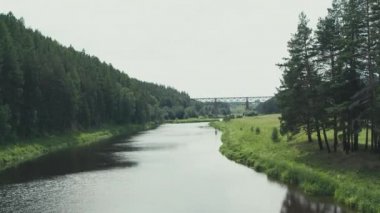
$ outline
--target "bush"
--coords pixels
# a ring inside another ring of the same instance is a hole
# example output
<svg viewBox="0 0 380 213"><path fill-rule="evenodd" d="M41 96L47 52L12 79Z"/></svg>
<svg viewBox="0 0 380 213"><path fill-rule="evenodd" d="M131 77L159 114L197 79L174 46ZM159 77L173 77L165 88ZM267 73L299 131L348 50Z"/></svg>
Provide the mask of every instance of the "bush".
<svg viewBox="0 0 380 213"><path fill-rule="evenodd" d="M257 172L265 172L265 166L262 162L256 161L253 166L254 170Z"/></svg>
<svg viewBox="0 0 380 213"><path fill-rule="evenodd" d="M234 115L227 115L229 116L225 116L223 119L224 122L229 122L230 120L235 118Z"/></svg>
<svg viewBox="0 0 380 213"><path fill-rule="evenodd" d="M250 117L253 117L258 115L256 112L252 111L248 112L246 112L245 111L244 116Z"/></svg>
<svg viewBox="0 0 380 213"><path fill-rule="evenodd" d="M261 131L259 127L256 128L256 133L257 135L260 134Z"/></svg>
<svg viewBox="0 0 380 213"><path fill-rule="evenodd" d="M279 179L281 174L278 168L277 167L273 167L273 168L267 170L267 174L269 178L276 180L278 180Z"/></svg>
<svg viewBox="0 0 380 213"><path fill-rule="evenodd" d="M274 127L272 131L272 133L271 137L272 141L277 142L279 141L279 133L277 127Z"/></svg>

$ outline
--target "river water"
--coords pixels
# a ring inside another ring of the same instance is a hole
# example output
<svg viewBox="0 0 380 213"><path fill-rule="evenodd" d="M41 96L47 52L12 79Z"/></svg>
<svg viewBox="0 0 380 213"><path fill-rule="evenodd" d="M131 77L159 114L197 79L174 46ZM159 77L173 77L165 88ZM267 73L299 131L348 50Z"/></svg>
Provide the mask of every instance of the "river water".
<svg viewBox="0 0 380 213"><path fill-rule="evenodd" d="M196 123L194 124L165 124L154 130L147 131L131 138L115 140L85 148L69 150L50 155L9 170L0 175L0 212L119 212L142 213L236 213L321 212L345 212L345 210L330 202L312 199L293 189L268 180L265 175L257 173L250 169L230 161L220 154L218 150L221 144L220 137L221 133L209 127L207 123Z"/></svg>

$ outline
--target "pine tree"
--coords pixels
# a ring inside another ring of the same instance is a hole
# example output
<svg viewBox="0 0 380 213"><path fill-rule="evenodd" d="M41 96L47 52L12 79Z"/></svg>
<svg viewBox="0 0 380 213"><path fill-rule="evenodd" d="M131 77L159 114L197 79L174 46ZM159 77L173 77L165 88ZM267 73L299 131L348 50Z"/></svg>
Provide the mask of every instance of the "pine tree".
<svg viewBox="0 0 380 213"><path fill-rule="evenodd" d="M315 42L315 48L317 52L317 61L319 70L322 74L322 78L323 82L320 88L320 96L324 98L320 102L324 102L324 106L320 106L325 110L324 116L325 114L324 123L328 126L330 125L334 132L334 151L337 152L338 140L338 120L339 116L342 112L342 109L338 107L343 101L340 94L341 86L341 82L342 64L340 60L340 54L343 49L342 24L342 18L343 2L340 0L333 0L332 8L328 9L328 16L319 20L315 34L316 39Z"/></svg>
<svg viewBox="0 0 380 213"><path fill-rule="evenodd" d="M313 59L315 53L313 46L312 30L308 26L308 20L305 14L301 13L299 17L300 20L298 26L297 31L289 42L288 45L289 58L285 59L285 63L279 66L284 68L284 72L282 84L277 96L278 101L282 112L281 122L282 132L290 132L297 133L301 127L304 127L308 137L308 141L312 142L312 132L314 128L320 133L319 123L317 115L318 111L316 108L316 99L317 87L320 81ZM320 149L324 149L320 137L318 137L318 142Z"/></svg>

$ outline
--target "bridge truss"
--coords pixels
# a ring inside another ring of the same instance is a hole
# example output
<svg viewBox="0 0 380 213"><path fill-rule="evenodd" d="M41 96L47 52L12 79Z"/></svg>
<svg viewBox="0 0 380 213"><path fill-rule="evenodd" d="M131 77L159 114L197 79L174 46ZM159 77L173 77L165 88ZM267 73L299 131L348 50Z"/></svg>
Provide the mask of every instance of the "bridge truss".
<svg viewBox="0 0 380 213"><path fill-rule="evenodd" d="M258 96L254 97L216 97L198 98L193 98L194 100L205 103L223 102L226 103L253 103L258 101L260 102L264 102L270 99L273 96Z"/></svg>
<svg viewBox="0 0 380 213"><path fill-rule="evenodd" d="M218 107L215 104L219 102L228 103L245 103L245 106L246 110L249 110L249 103L264 102L272 98L272 96L257 96L255 97L216 97L210 98L212 97L206 98L193 98L193 100L194 100L205 103L215 103L214 105L216 106L213 107Z"/></svg>

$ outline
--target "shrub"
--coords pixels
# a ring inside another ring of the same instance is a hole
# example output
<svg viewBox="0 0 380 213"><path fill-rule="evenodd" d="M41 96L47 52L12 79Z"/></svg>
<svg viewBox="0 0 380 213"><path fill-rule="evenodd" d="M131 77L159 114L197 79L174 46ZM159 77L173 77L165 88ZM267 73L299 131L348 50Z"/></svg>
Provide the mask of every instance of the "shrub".
<svg viewBox="0 0 380 213"><path fill-rule="evenodd" d="M254 163L253 167L256 172L264 172L265 170L265 165L261 162L255 162L255 165Z"/></svg>
<svg viewBox="0 0 380 213"><path fill-rule="evenodd" d="M257 113L253 111L249 111L249 112L244 113L244 116L251 117L257 116Z"/></svg>
<svg viewBox="0 0 380 213"><path fill-rule="evenodd" d="M272 133L271 137L272 141L277 142L279 141L279 133L277 127L274 127L272 131Z"/></svg>
<svg viewBox="0 0 380 213"><path fill-rule="evenodd" d="M261 131L259 127L256 127L256 133L257 135L260 134Z"/></svg>
<svg viewBox="0 0 380 213"><path fill-rule="evenodd" d="M227 115L229 116L225 116L223 119L224 122L229 122L230 120L235 118L234 115Z"/></svg>
<svg viewBox="0 0 380 213"><path fill-rule="evenodd" d="M279 179L281 174L278 168L277 167L273 167L273 168L267 170L267 174L269 178L277 180Z"/></svg>

